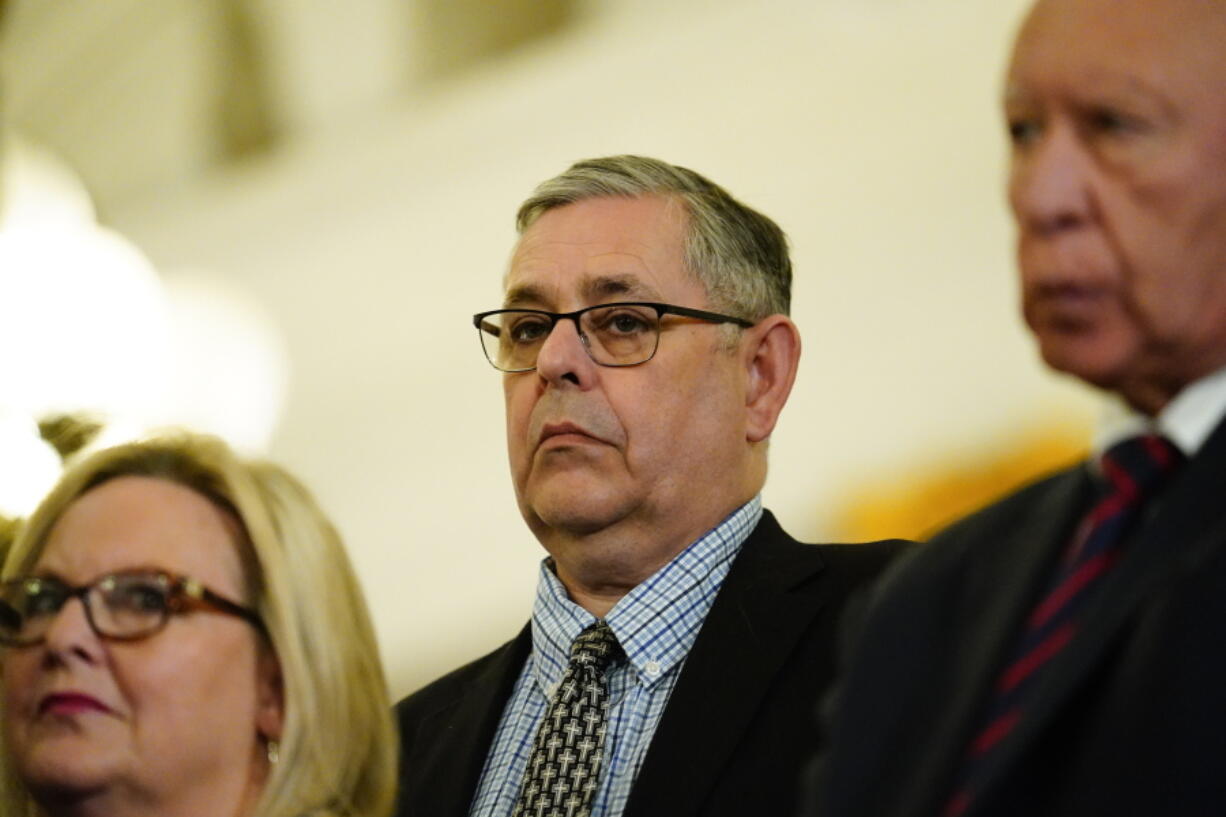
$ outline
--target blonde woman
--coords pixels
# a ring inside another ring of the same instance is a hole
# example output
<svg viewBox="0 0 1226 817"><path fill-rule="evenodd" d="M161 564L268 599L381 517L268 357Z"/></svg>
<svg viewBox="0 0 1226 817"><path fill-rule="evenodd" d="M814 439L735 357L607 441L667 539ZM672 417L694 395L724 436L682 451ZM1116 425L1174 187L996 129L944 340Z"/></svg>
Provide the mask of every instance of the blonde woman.
<svg viewBox="0 0 1226 817"><path fill-rule="evenodd" d="M3 690L2 815L61 817L190 817L384 817L391 809L395 783L395 745L384 679L366 607L338 535L303 486L275 465L242 461L216 439L187 434L104 450L69 470L25 526L4 563L0 588L0 647Z"/></svg>

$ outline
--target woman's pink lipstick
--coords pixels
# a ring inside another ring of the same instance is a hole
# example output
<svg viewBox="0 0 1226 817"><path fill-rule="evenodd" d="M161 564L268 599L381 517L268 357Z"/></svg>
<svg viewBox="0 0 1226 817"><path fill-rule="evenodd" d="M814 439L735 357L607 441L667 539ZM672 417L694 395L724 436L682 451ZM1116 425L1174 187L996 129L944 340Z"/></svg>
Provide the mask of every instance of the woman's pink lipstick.
<svg viewBox="0 0 1226 817"><path fill-rule="evenodd" d="M40 714L72 715L87 712L109 712L110 708L98 700L86 694L73 692L51 693L43 698L39 705Z"/></svg>

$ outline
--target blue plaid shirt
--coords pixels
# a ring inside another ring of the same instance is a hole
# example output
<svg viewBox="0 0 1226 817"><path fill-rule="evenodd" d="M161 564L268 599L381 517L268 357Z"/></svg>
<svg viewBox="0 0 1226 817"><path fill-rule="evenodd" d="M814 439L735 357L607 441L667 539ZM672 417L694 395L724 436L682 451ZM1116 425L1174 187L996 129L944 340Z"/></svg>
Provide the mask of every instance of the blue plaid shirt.
<svg viewBox="0 0 1226 817"><path fill-rule="evenodd" d="M610 708L600 788L593 804L592 817L617 817L622 813L657 726L689 652L736 555L762 516L761 497L755 497L621 599L605 617L628 658L613 665L608 674ZM597 618L569 599L566 591L551 569L542 562L532 620L533 648L506 706L483 770L469 817L507 817L513 812L535 736L552 692L566 670L571 642Z"/></svg>

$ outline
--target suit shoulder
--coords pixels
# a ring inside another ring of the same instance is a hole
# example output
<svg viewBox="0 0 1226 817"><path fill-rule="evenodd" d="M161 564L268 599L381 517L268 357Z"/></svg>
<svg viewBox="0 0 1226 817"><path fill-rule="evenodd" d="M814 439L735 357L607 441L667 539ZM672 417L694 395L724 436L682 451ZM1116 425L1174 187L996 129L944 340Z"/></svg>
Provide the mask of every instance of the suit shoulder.
<svg viewBox="0 0 1226 817"><path fill-rule="evenodd" d="M1033 482L961 519L940 531L927 542L910 550L906 556L893 564L878 588L880 594L910 586L928 590L943 579L956 575L979 561L999 558L1001 547L1010 540L1009 534L1025 523L1042 503L1055 492L1066 489L1069 480L1078 478L1082 468L1078 465Z"/></svg>
<svg viewBox="0 0 1226 817"><path fill-rule="evenodd" d="M854 586L873 581L898 559L919 547L918 543L899 539L892 539L861 543L828 543L804 546L820 559L824 573L838 575Z"/></svg>
<svg viewBox="0 0 1226 817"><path fill-rule="evenodd" d="M901 539L888 539L876 541L855 543L827 543L809 546L816 548L824 560L837 563L858 564L869 566L882 566L917 546L917 542Z"/></svg>
<svg viewBox="0 0 1226 817"><path fill-rule="evenodd" d="M953 544L982 537L985 533L1000 530L1008 530L1028 517L1050 492L1059 485L1074 477L1082 471L1082 466L1078 465L1028 484L957 521L938 532L924 548L934 550L953 547Z"/></svg>
<svg viewBox="0 0 1226 817"><path fill-rule="evenodd" d="M825 585L843 589L848 593L854 593L862 588L872 588L883 576L889 574L891 566L905 560L908 555L921 547L920 543L899 539L889 539L875 542L833 543L812 546L812 550L817 551L821 558L821 579Z"/></svg>
<svg viewBox="0 0 1226 817"><path fill-rule="evenodd" d="M452 706L459 701L465 689L504 662L521 647L529 628L525 628L524 632L489 653L445 674L405 697L394 706L395 716L403 734L414 730L416 724Z"/></svg>
<svg viewBox="0 0 1226 817"><path fill-rule="evenodd" d="M746 544L745 551L758 553L760 559L783 570L802 569L824 570L832 569L838 572L876 574L896 557L910 549L915 543L899 539L860 543L834 543L812 544L796 540L785 531L768 509Z"/></svg>

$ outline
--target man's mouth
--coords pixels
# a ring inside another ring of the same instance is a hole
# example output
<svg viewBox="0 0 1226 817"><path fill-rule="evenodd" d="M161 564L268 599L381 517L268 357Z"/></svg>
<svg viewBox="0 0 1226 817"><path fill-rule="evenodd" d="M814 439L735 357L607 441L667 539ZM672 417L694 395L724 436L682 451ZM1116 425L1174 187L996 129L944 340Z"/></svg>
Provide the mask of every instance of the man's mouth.
<svg viewBox="0 0 1226 817"><path fill-rule="evenodd" d="M538 445L543 445L552 438L562 442L599 442L601 441L582 427L569 421L546 424L541 431Z"/></svg>
<svg viewBox="0 0 1226 817"><path fill-rule="evenodd" d="M1100 319L1109 300L1110 292L1102 287L1064 284L1036 287L1027 293L1026 316L1032 326L1041 325L1054 329L1070 331L1092 325Z"/></svg>

